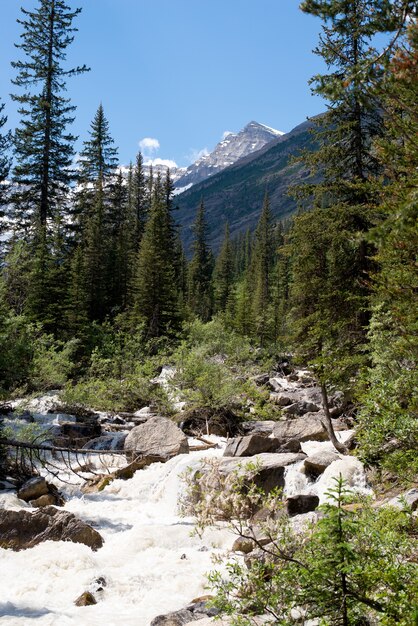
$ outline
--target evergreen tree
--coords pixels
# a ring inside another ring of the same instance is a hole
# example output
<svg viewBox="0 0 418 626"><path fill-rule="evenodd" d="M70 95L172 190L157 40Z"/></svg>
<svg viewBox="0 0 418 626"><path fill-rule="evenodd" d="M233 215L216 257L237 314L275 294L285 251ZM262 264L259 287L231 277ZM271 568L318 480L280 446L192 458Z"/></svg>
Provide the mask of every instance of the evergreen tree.
<svg viewBox="0 0 418 626"><path fill-rule="evenodd" d="M232 248L230 239L229 226L228 221L225 226L224 239L216 261L214 273L214 281L215 303L217 311L225 312L228 302L230 299L233 286L233 265Z"/></svg>
<svg viewBox="0 0 418 626"><path fill-rule="evenodd" d="M15 134L15 155L17 163L14 172L14 179L19 187L15 201L18 209L30 210L35 224L44 229L48 220L54 216L60 201L68 192L68 186L73 178L70 167L74 153L75 137L65 130L73 121L74 106L62 94L65 90L65 78L88 71L86 66L64 69L62 65L66 58L66 49L74 41L72 21L80 13L81 9L70 10L63 0L39 0L39 6L33 11L21 9L25 19L17 21L23 26L22 42L16 46L25 53L26 59L11 63L18 72L13 84L25 91L20 95L16 94L12 96L20 105L21 123Z"/></svg>
<svg viewBox="0 0 418 626"><path fill-rule="evenodd" d="M9 153L9 149L11 145L11 135L10 131L3 134L1 131L7 122L7 117L3 113L5 107L4 103L0 103L0 234L3 230L3 226L2 221L5 215L4 211L8 200L8 187L7 182L11 163Z"/></svg>
<svg viewBox="0 0 418 626"><path fill-rule="evenodd" d="M90 138L84 142L83 149L80 153L80 178L81 186L78 196L78 217L81 233L81 242L83 246L85 269L83 273L86 281L85 291L88 295L88 317L93 320L103 320L109 310L110 304L108 273L110 261L109 252L112 247L111 237L115 227L115 220L119 220L119 216L112 209L111 197L117 162L117 151L109 131L109 124L104 114L103 106L100 104L91 125Z"/></svg>
<svg viewBox="0 0 418 626"><path fill-rule="evenodd" d="M175 268L173 264L173 244L171 219L162 182L158 174L153 186L153 196L151 210L140 245L137 264L133 313L133 318L136 323L140 322L144 325L145 337L151 339L175 334L179 327L180 317L178 303L178 293Z"/></svg>
<svg viewBox="0 0 418 626"><path fill-rule="evenodd" d="M379 269L374 275L373 309L369 333L372 365L367 372L362 399L364 405L360 415L360 429L361 453L368 462L380 464L403 476L415 476L417 472L416 449L418 445L417 386L418 349L417 298L418 272L416 258L418 243L417 219L418 215L418 141L418 116L416 109L418 94L418 25L411 20L406 39L401 42L388 69L386 80L382 84L386 137L376 148L385 170L385 185L381 187L380 224L370 233L377 250L376 259Z"/></svg>
<svg viewBox="0 0 418 626"><path fill-rule="evenodd" d="M136 243L136 249L138 249L145 228L149 207L147 204L146 189L146 185L143 164L143 158L141 152L138 152L136 159L135 167L133 169L131 183L129 186L131 212L134 223L134 240Z"/></svg>
<svg viewBox="0 0 418 626"><path fill-rule="evenodd" d="M372 223L373 207L376 201L374 183L381 169L371 140L380 135L382 127L378 100L375 96L374 85L379 76L377 61L379 55L372 45L373 36L394 27L389 3L379 0L368 2L361 0L307 0L301 4L302 10L322 18L325 23L316 53L324 58L330 73L313 77L314 92L328 99L328 111L320 120L316 135L319 145L317 153L303 157L314 170L321 172L322 180L318 183L302 186L298 191L303 198L313 198L315 209L296 218L291 236L292 270L292 317L295 345L301 356L309 361L320 380L328 426L332 430L329 416L327 386L331 382L348 385L360 362L369 315L369 301L370 293L368 277L372 268L370 257L372 250L365 237Z"/></svg>
<svg viewBox="0 0 418 626"><path fill-rule="evenodd" d="M211 317L213 305L212 271L213 269L213 257L207 241L207 224L205 219L204 204L202 200L197 214L194 226L194 233L195 237L193 245L193 256L189 266L188 277L188 302L191 310L203 321L208 321Z"/></svg>
<svg viewBox="0 0 418 626"><path fill-rule="evenodd" d="M272 220L269 198L266 193L262 210L255 234L254 244L249 272L250 283L252 286L252 314L255 326L254 331L262 347L265 343L266 339L272 337L271 282L271 276L274 263L273 233Z"/></svg>

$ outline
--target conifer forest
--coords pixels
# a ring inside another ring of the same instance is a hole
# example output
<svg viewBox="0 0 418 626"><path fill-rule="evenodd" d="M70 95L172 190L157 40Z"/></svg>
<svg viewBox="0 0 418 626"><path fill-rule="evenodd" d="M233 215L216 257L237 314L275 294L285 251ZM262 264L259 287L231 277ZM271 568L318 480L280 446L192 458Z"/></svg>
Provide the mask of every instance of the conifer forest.
<svg viewBox="0 0 418 626"><path fill-rule="evenodd" d="M302 0L299 7L307 19L316 18L319 39L314 52L328 70L311 78L309 88L327 102L323 113L310 120L308 144L289 155L287 163L297 173L286 191L296 210L277 218L268 184L260 196L257 228L233 227L231 206L225 205L223 221L213 226L204 191L194 210L192 233L187 242L177 220L179 200L169 168L149 168L140 151L122 168L110 121L100 100L84 137L77 138L71 129L78 112L71 88L92 67L67 65L67 50L77 46L79 9L70 0L38 0L33 11L22 5L15 59L2 59L13 67L12 99L18 106L19 124L10 129L5 94L0 94L0 556L2 561L0 613L6 624L135 624L139 626L215 625L418 626L418 373L418 6L413 0ZM52 517L29 541L30 528L50 516L76 516L78 535L54 535ZM137 516L153 504L162 507L152 539L148 521L136 531ZM160 548L171 531L178 533L185 518L184 535L174 537L160 561L154 561L143 535ZM35 593L27 577L54 576L53 601L42 585ZM42 484L43 491L26 497L27 485ZM209 224L216 232L220 246L209 237ZM125 559L124 571L109 559ZM112 522L100 527L100 518L108 515Z"/></svg>

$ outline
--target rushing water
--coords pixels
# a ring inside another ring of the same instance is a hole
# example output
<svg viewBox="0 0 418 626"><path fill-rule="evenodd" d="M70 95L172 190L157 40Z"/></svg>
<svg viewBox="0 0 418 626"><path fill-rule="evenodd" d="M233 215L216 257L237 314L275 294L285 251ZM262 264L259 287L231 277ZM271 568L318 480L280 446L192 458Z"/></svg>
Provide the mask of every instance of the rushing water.
<svg viewBox="0 0 418 626"><path fill-rule="evenodd" d="M205 592L205 573L213 569L212 556L231 548L234 537L225 529L207 530L202 538L192 535L193 519L180 517L178 510L178 498L185 486L181 476L189 466L198 466L204 458L215 458L222 455L224 442L219 441L219 448L175 457L165 464L157 463L135 474L130 481L115 480L100 493L82 495L77 484L67 485L56 483L66 496L65 509L72 512L95 527L105 539L104 547L94 553L86 545L67 542L46 542L31 549L18 552L0 549L0 625L79 626L148 626L155 616L180 609ZM341 473L354 490L367 490L363 469L359 461L350 456L333 462L314 484L301 470L303 461L286 468L286 494L317 493L322 503L326 498L326 492L333 484L333 478ZM31 508L13 494L0 493L0 508ZM95 606L75 607L74 600L85 591L93 591L98 601ZM334 450L330 443L306 442L303 446L306 453L313 454L322 450Z"/></svg>
<svg viewBox="0 0 418 626"><path fill-rule="evenodd" d="M177 509L178 496L183 484L180 477L187 467L198 463L204 457L221 455L220 449L177 456L165 464L155 464L138 473L129 481L116 480L99 494L83 495L73 488L73 495L64 507L93 525L104 536L105 544L98 552L92 552L86 545L63 542L46 542L26 551L16 552L0 549L0 608L1 624L17 624L105 626L124 625L147 626L156 615L182 608L194 598L204 593L205 573L212 568L211 555L231 546L233 536L226 530L208 530L202 538L189 536L193 526L191 518L180 518ZM97 589L99 578L105 578L106 586L97 594L98 605L76 608L73 601L84 591ZM16 508L23 503L12 495L2 495L0 505Z"/></svg>

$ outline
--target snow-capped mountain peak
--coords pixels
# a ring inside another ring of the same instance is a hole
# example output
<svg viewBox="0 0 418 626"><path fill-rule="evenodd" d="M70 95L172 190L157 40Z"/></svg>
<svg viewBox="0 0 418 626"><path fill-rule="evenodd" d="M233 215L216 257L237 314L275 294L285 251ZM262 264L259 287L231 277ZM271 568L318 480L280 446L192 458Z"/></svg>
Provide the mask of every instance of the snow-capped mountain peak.
<svg viewBox="0 0 418 626"><path fill-rule="evenodd" d="M187 168L185 173L175 183L177 188L185 188L197 183L222 170L231 165L240 159L260 149L271 141L285 133L251 120L239 133L226 132L221 140L216 146L212 152L199 158L198 160Z"/></svg>

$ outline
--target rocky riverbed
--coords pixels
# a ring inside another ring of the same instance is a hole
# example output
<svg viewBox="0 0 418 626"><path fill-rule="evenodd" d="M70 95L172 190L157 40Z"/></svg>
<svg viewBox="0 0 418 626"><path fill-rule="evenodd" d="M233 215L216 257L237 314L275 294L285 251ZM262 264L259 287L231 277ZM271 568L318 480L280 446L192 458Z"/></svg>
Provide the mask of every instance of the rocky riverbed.
<svg viewBox="0 0 418 626"><path fill-rule="evenodd" d="M198 620L204 626L212 617L205 603L205 574L212 569L212 556L232 549L235 537L225 528L211 528L202 537L191 536L195 518L181 516L178 503L186 487L183 476L188 468L198 469L209 459L227 474L249 460L257 462L259 484L268 490L276 486L283 487L288 514L296 518L315 515L314 511L325 499L334 477L342 474L353 490L369 491L362 465L354 456L338 453L326 439L321 422L320 395L306 371L288 376L278 375L259 382L270 387L271 401L282 408L281 419L268 421L254 420L244 423L234 438L205 433L203 438L188 437L173 422L144 409L135 414L115 416L101 414L89 420L80 420L75 416L69 417L59 411L59 397L52 395L26 405L27 417L16 416L53 429L53 438L81 436L80 430L71 431L71 426L90 424L91 432L84 431L80 440L88 449L101 448L103 454L89 457L89 467L81 468L83 479L58 459L56 476L47 475L47 481L59 491L62 500L54 508L86 525L102 539L92 546L64 534L56 536L46 534L29 548L18 551L1 547L0 587L3 591L0 609L3 624L76 625L94 626L126 624L138 626L179 625ZM7 484L0 494L0 504L4 521L9 511L17 528L19 515L25 518L26 529L31 516L40 516L43 509ZM349 440L353 435L342 398L336 396L333 402L335 426L340 442ZM121 469L139 458L148 461L121 473ZM6 531L0 520L0 545L5 545ZM120 455L107 454L102 448L119 449ZM71 457L73 465L80 464L80 459ZM14 421L12 414L5 420Z"/></svg>

